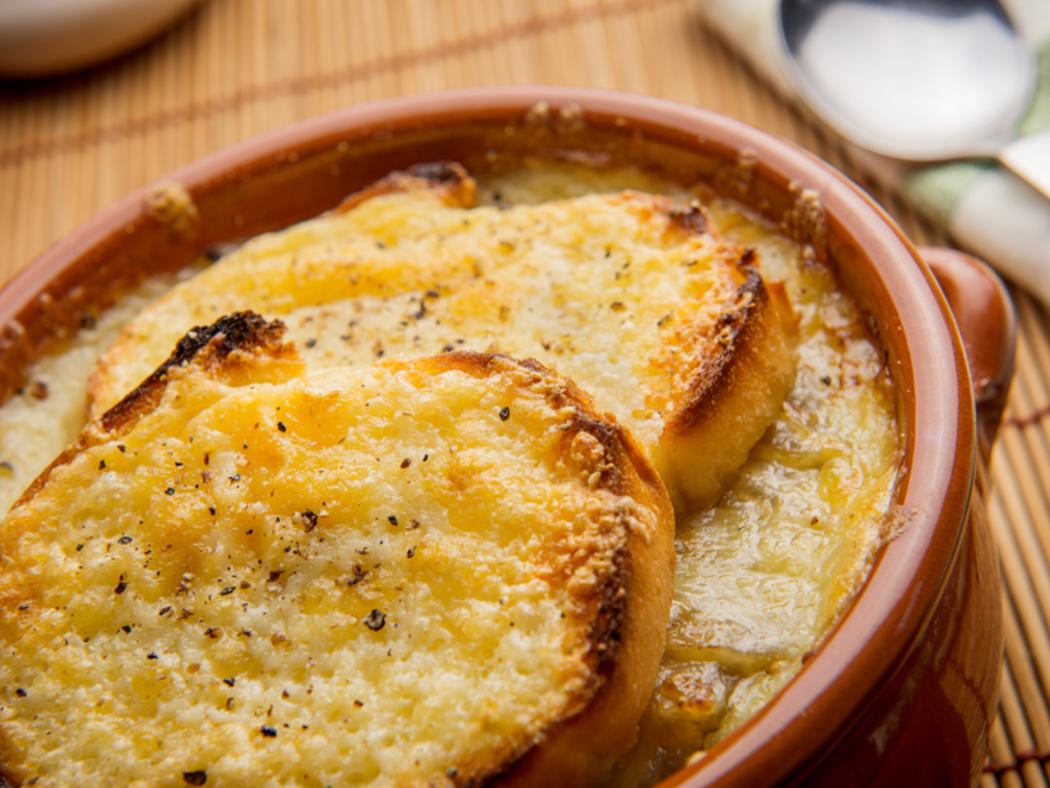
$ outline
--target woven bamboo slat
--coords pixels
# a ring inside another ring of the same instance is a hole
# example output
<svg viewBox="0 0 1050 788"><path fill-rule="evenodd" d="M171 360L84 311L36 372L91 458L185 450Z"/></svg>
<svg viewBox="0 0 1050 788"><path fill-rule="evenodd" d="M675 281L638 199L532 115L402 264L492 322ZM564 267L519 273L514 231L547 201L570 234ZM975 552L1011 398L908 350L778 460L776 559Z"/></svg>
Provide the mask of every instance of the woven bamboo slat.
<svg viewBox="0 0 1050 788"><path fill-rule="evenodd" d="M701 25L694 0L208 0L158 39L110 63L79 74L34 81L0 81L0 281L9 278L49 244L127 192L195 158L264 131L364 100L481 84L570 84L620 89L664 97L713 109L793 140L819 154L869 189L917 243L951 243L892 193L878 187L843 145L796 108L783 103ZM1001 550L1007 643L1001 710L994 730L983 787L1049 786L1047 766L1050 755L1050 382L1050 320L1047 311L1021 291L1016 293L1020 330L1016 378L992 469L991 522Z"/></svg>

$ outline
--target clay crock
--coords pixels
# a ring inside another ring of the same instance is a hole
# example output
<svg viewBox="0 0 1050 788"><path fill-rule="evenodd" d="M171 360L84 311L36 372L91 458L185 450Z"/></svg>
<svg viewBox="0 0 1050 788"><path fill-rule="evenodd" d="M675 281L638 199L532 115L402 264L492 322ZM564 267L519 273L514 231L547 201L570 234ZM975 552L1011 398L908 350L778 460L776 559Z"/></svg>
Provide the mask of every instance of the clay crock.
<svg viewBox="0 0 1050 788"><path fill-rule="evenodd" d="M945 283L943 292L928 264L880 208L844 176L792 144L704 110L643 97L567 87L470 90L359 105L251 140L187 166L124 199L46 251L0 291L0 396L20 385L22 370L48 344L76 327L124 286L152 273L177 269L214 244L287 225L335 205L343 196L397 167L434 159L457 159L472 167L514 166L524 154L570 155L600 164L632 161L688 183L699 181L755 210L798 240L811 244L863 310L894 379L906 454L896 502L897 528L847 612L797 676L754 718L696 762L668 779L666 786L865 785L973 785L979 779L996 706L1002 649L997 563L981 500L984 468L1011 375L1013 327L1009 299L993 274L970 258L942 250L923 251ZM181 194L192 201L192 210L170 210Z"/></svg>

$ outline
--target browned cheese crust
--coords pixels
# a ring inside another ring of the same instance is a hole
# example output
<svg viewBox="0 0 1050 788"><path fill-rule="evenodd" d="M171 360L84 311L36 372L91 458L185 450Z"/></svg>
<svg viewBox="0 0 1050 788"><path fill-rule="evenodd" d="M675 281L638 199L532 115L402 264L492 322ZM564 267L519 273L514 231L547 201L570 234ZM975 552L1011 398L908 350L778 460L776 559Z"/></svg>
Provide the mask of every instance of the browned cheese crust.
<svg viewBox="0 0 1050 788"><path fill-rule="evenodd" d="M632 436L613 420L596 412L589 396L536 361L470 351L388 361L369 367L305 371L279 324L244 312L192 330L154 374L96 422L32 486L0 525L0 762L11 785L200 784L443 786L594 784L632 742L658 668L671 597L673 513L663 483Z"/></svg>

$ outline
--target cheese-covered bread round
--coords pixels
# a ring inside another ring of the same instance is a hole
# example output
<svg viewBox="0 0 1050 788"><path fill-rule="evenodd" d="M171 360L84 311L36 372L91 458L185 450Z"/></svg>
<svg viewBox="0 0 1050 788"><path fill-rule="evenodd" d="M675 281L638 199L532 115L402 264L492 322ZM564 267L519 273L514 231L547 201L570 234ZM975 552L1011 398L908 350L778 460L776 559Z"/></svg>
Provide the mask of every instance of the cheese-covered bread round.
<svg viewBox="0 0 1050 788"><path fill-rule="evenodd" d="M794 375L795 318L783 288L762 279L757 252L719 239L700 207L634 191L590 195L532 205L476 206L474 182L458 164L436 163L393 174L350 198L336 211L276 233L257 237L179 286L132 321L102 359L90 382L91 406L100 413L132 388L161 361L186 328L244 308L283 320L308 365L365 364L388 355L433 355L449 347L535 358L575 382L632 432L649 454L682 511L712 503L779 412Z"/></svg>
<svg viewBox="0 0 1050 788"><path fill-rule="evenodd" d="M17 786L350 786L580 785L594 782L631 742L656 674L671 599L673 514L662 482L627 432L594 411L587 395L539 364L491 354L457 353L357 367L305 370L276 324L239 314L189 334L166 364L83 434L28 490L0 526L0 775Z"/></svg>

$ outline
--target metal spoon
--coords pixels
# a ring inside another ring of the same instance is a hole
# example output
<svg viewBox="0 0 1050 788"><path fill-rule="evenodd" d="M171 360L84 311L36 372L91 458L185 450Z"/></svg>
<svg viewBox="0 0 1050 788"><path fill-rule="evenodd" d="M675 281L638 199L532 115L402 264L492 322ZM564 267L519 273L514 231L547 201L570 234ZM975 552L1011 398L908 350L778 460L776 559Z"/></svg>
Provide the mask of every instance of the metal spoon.
<svg viewBox="0 0 1050 788"><path fill-rule="evenodd" d="M1036 55L1020 38L998 0L780 0L781 33L800 94L817 114L847 138L872 151L907 161L932 161L991 156L1050 198L1050 131L1016 138L1016 126L1031 101L1037 78Z"/></svg>

